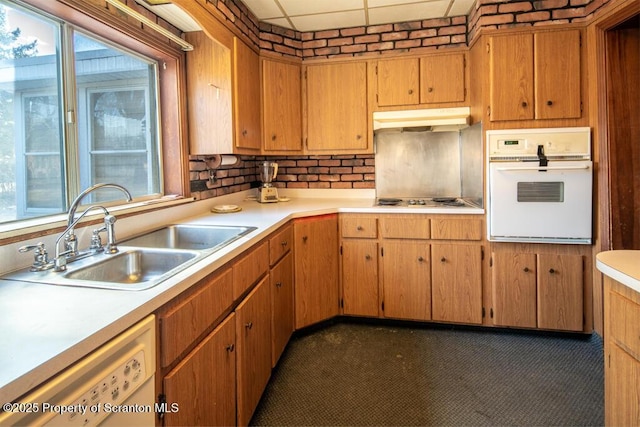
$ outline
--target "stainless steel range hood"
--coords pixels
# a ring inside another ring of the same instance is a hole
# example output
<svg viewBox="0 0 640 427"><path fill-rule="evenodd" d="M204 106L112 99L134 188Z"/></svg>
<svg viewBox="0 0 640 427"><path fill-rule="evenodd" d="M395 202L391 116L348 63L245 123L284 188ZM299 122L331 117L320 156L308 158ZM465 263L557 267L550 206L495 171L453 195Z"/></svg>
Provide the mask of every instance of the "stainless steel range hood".
<svg viewBox="0 0 640 427"><path fill-rule="evenodd" d="M468 127L470 123L470 107L459 107L457 108L423 109L376 112L373 113L373 126L374 130L396 128L421 128L430 130L435 132L442 131L453 131L462 129Z"/></svg>

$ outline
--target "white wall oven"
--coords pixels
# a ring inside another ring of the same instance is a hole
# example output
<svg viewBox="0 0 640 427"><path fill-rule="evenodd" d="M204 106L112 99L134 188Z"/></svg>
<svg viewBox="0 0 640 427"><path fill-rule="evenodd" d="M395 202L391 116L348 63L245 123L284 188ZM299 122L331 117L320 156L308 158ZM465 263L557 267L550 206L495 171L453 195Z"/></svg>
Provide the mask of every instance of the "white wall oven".
<svg viewBox="0 0 640 427"><path fill-rule="evenodd" d="M592 240L592 170L590 128L572 128L496 130L486 132L488 168L487 186L488 206L488 237L489 241L563 243L572 244L590 244Z"/></svg>

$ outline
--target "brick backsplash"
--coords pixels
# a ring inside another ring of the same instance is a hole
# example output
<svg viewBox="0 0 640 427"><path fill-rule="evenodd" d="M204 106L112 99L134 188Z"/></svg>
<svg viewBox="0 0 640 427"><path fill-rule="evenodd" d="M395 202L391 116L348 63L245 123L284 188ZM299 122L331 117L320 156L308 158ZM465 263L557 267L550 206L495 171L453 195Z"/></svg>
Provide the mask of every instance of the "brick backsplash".
<svg viewBox="0 0 640 427"><path fill-rule="evenodd" d="M207 156L191 156L190 161L190 171L191 193L198 200L229 194L242 191L260 186L258 166L261 162L266 160L278 163L279 169L274 185L278 188L349 189L375 189L375 164L374 155L370 155L345 155L269 157L261 156L240 156L238 164L231 166L222 166L213 171L215 179L209 180L210 174L206 164L203 160Z"/></svg>

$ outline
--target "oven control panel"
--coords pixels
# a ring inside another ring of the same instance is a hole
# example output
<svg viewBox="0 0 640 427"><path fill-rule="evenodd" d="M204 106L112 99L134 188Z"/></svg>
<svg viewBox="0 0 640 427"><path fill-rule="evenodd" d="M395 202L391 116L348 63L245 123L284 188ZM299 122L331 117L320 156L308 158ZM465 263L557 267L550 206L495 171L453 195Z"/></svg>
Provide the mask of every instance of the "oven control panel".
<svg viewBox="0 0 640 427"><path fill-rule="evenodd" d="M493 161L534 160L539 158L541 154L549 158L573 160L590 160L591 154L590 127L577 127L575 128L551 128L529 129L495 130L487 131L486 139L488 150L488 158Z"/></svg>

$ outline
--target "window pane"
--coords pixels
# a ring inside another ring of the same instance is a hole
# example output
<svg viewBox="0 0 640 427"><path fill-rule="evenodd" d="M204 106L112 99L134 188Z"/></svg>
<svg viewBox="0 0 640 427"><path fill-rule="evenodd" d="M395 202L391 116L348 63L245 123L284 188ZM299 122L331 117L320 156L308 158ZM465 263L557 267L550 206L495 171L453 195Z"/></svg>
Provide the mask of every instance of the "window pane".
<svg viewBox="0 0 640 427"><path fill-rule="evenodd" d="M80 179L83 187L105 182L116 183L124 186L136 197L160 194L160 188L157 121L156 99L156 64L116 49L82 34L75 32L74 39L77 90L79 111L78 118L79 129ZM101 191L92 194L92 202L117 199L122 199L122 193Z"/></svg>
<svg viewBox="0 0 640 427"><path fill-rule="evenodd" d="M63 137L60 110L59 28L57 24L0 1L0 223L30 217L64 212Z"/></svg>

